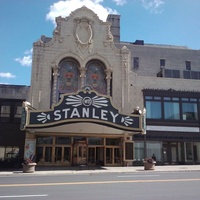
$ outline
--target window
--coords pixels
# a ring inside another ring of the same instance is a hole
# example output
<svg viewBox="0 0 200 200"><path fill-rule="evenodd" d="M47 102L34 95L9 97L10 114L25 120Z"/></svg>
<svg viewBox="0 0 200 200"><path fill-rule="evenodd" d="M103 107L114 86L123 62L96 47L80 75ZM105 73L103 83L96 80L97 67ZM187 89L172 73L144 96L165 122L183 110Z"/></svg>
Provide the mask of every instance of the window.
<svg viewBox="0 0 200 200"><path fill-rule="evenodd" d="M71 138L69 137L56 137L56 139L55 143L58 144L71 144Z"/></svg>
<svg viewBox="0 0 200 200"><path fill-rule="evenodd" d="M60 63L59 82L58 91L59 89L59 94L75 92L80 88L80 81L79 76L80 78L78 67L79 67L78 62L72 59L65 59Z"/></svg>
<svg viewBox="0 0 200 200"><path fill-rule="evenodd" d="M37 144L53 144L53 137L38 137L37 140Z"/></svg>
<svg viewBox="0 0 200 200"><path fill-rule="evenodd" d="M105 66L100 61L94 60L92 61L90 61L86 66L86 85L90 85L91 86L98 92L102 94L107 94L106 77L104 70L105 70Z"/></svg>
<svg viewBox="0 0 200 200"><path fill-rule="evenodd" d="M198 71L194 71L184 70L183 73L183 77L186 79L198 79L199 81L200 77L200 72Z"/></svg>
<svg viewBox="0 0 200 200"><path fill-rule="evenodd" d="M185 120L191 120L189 121L193 120L197 121L198 119L197 103L197 99L195 98L189 98L191 99L186 98L182 98L182 119Z"/></svg>
<svg viewBox="0 0 200 200"><path fill-rule="evenodd" d="M1 117L10 117L10 106L6 105L2 105L1 108Z"/></svg>
<svg viewBox="0 0 200 200"><path fill-rule="evenodd" d="M164 102L164 119L169 119L178 120L180 119L180 115L179 102Z"/></svg>
<svg viewBox="0 0 200 200"><path fill-rule="evenodd" d="M15 110L14 114L14 118L21 118L22 108L21 106L15 106L14 110Z"/></svg>
<svg viewBox="0 0 200 200"><path fill-rule="evenodd" d="M103 138L88 138L88 144L91 145L103 145L104 143L104 142Z"/></svg>
<svg viewBox="0 0 200 200"><path fill-rule="evenodd" d="M187 70L191 70L191 61L185 61L186 69Z"/></svg>
<svg viewBox="0 0 200 200"><path fill-rule="evenodd" d="M139 57L134 57L133 60L133 67L134 69L138 69L139 67Z"/></svg>
<svg viewBox="0 0 200 200"><path fill-rule="evenodd" d="M183 74L184 79L190 79L191 77L191 71L187 71L185 70L184 69Z"/></svg>
<svg viewBox="0 0 200 200"><path fill-rule="evenodd" d="M168 90L165 94L162 90L162 94L160 97L156 95L157 96L151 96L149 95L145 96L145 105L146 109L147 119L162 120L175 120L191 122L192 121L198 121L198 107L199 109L198 102L198 98L194 97L182 97L181 93L178 94L178 97L174 96L170 96L170 93ZM169 96L163 96L167 93Z"/></svg>
<svg viewBox="0 0 200 200"><path fill-rule="evenodd" d="M146 103L145 107L146 107L147 118L152 119L160 119L162 118L161 105L160 97L153 97L147 96L145 97L146 101L145 103Z"/></svg>
<svg viewBox="0 0 200 200"><path fill-rule="evenodd" d="M12 147L14 146L0 146L0 162L2 159L2 161L6 160L10 161L16 158L18 158L19 154L19 147L17 146Z"/></svg>
<svg viewBox="0 0 200 200"><path fill-rule="evenodd" d="M120 139L112 138L107 138L106 141L106 145L112 145L116 146L120 145L121 140Z"/></svg>
<svg viewBox="0 0 200 200"><path fill-rule="evenodd" d="M179 70L165 69L165 77L168 78L180 78L180 70Z"/></svg>
<svg viewBox="0 0 200 200"><path fill-rule="evenodd" d="M180 111L179 102L179 98L171 97L173 98L169 97L164 97L164 119L169 119L180 120Z"/></svg>
<svg viewBox="0 0 200 200"><path fill-rule="evenodd" d="M165 65L165 59L160 59L160 67L164 67Z"/></svg>
<svg viewBox="0 0 200 200"><path fill-rule="evenodd" d="M191 71L191 78L194 79L199 79L199 72L195 71Z"/></svg>
<svg viewBox="0 0 200 200"><path fill-rule="evenodd" d="M2 102L1 106L0 107L0 112L1 110L0 115L0 121L2 122L6 122L6 123L11 121L11 103L9 102Z"/></svg>

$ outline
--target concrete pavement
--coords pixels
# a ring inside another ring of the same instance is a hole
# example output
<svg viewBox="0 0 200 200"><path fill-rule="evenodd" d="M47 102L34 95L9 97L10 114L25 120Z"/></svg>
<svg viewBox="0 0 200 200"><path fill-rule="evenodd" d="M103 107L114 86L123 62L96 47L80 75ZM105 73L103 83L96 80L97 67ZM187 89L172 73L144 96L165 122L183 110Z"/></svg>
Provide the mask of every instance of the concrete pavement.
<svg viewBox="0 0 200 200"><path fill-rule="evenodd" d="M151 171L160 172L167 172L186 171L200 171L200 165L166 165L162 166L155 166L155 170L144 170L144 168L143 166L139 166L119 167L109 167L93 168L89 167L69 168L56 168L58 169L48 168L48 169L44 167L38 168L36 166L36 171L33 173L23 173L23 172L19 170L15 171L0 171L0 176L12 175L23 174L25 175L30 174L40 175L67 174L83 174L102 173L124 173L143 172L147 172Z"/></svg>

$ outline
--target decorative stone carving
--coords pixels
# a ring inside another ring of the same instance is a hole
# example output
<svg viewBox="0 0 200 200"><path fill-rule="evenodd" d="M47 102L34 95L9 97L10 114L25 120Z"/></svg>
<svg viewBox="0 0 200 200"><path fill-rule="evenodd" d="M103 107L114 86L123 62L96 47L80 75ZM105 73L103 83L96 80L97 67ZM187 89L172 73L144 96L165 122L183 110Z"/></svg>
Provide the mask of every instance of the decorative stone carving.
<svg viewBox="0 0 200 200"><path fill-rule="evenodd" d="M85 51L87 48L89 51L90 52L93 45L93 34L92 25L92 21L85 17L81 18L76 18L75 21L74 33L77 45L78 46L80 50Z"/></svg>
<svg viewBox="0 0 200 200"><path fill-rule="evenodd" d="M63 38L61 36L61 22L62 18L61 17L57 17L56 20L57 26L54 31L53 34L56 39L57 40L61 43L63 40Z"/></svg>
<svg viewBox="0 0 200 200"><path fill-rule="evenodd" d="M108 26L110 25L106 26L106 41L105 39L104 43L105 48L108 44L108 43L113 42L113 36L110 30L110 26Z"/></svg>

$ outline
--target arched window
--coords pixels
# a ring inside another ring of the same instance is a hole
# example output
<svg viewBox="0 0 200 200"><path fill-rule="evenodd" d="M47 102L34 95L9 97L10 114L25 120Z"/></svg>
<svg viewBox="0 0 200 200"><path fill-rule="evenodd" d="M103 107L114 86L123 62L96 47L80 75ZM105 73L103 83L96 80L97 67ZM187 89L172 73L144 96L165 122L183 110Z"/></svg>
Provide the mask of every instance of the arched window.
<svg viewBox="0 0 200 200"><path fill-rule="evenodd" d="M69 93L76 92L80 87L80 83L79 76L80 78L79 71L79 64L73 59L69 58L62 61L61 62L59 66L60 66L59 79L58 84L58 88L59 94Z"/></svg>
<svg viewBox="0 0 200 200"><path fill-rule="evenodd" d="M98 92L102 94L107 94L106 89L106 76L104 71L105 67L100 61L94 60L89 62L88 62L86 66L86 85L90 85L91 86Z"/></svg>

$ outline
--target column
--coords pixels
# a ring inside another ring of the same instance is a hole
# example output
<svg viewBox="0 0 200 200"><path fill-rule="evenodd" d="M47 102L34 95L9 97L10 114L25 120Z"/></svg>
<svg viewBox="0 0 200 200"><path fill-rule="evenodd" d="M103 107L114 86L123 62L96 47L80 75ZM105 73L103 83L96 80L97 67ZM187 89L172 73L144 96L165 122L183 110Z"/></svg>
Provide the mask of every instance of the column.
<svg viewBox="0 0 200 200"><path fill-rule="evenodd" d="M111 75L112 71L110 69L106 69L105 71L106 75L107 87L107 95L111 96L110 95L110 87Z"/></svg>
<svg viewBox="0 0 200 200"><path fill-rule="evenodd" d="M57 95L57 85L59 73L59 69L60 69L57 65L53 65L55 66L52 66L53 74L53 85L52 98L52 102L54 105L57 101L57 97L56 99Z"/></svg>
<svg viewBox="0 0 200 200"><path fill-rule="evenodd" d="M87 68L83 67L78 68L80 69L80 73L81 83L81 88L83 88L85 84L86 70L86 69Z"/></svg>

